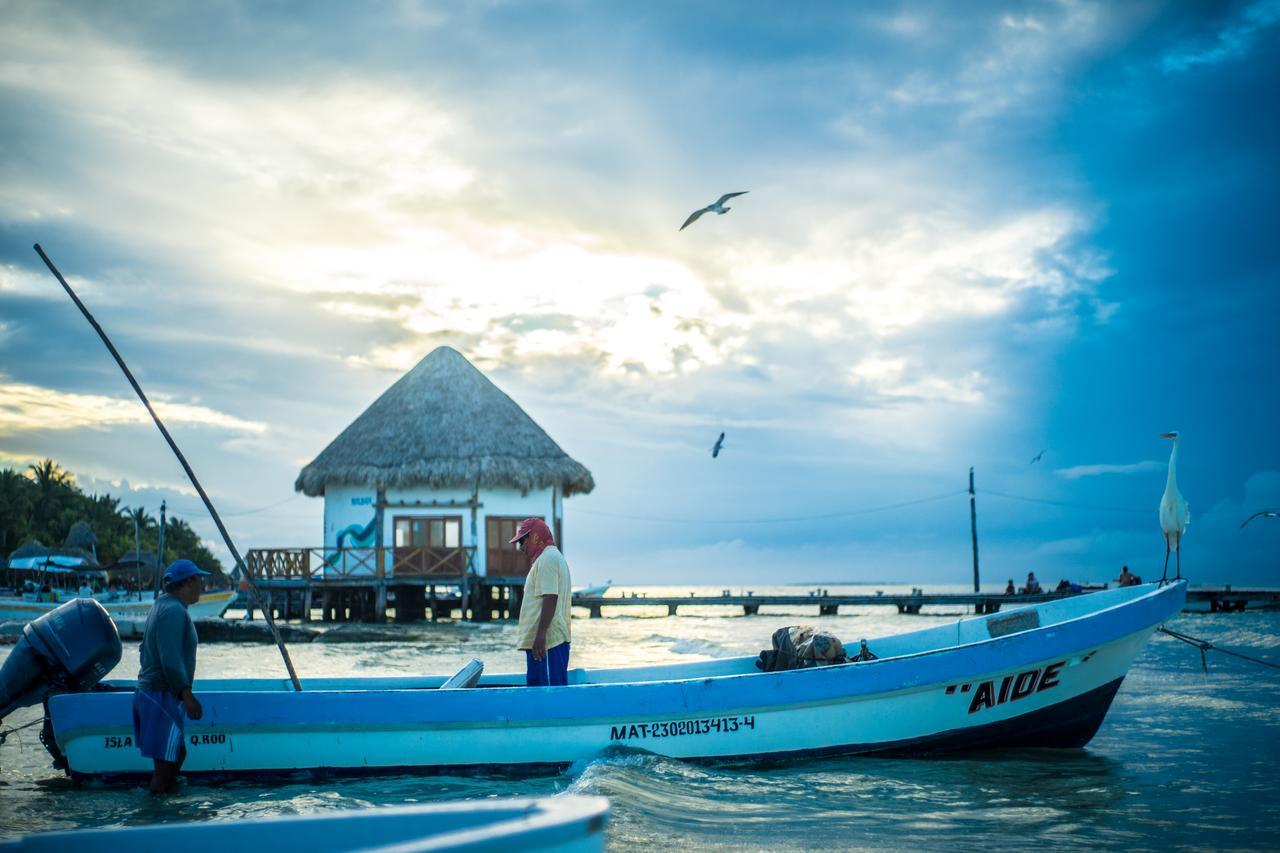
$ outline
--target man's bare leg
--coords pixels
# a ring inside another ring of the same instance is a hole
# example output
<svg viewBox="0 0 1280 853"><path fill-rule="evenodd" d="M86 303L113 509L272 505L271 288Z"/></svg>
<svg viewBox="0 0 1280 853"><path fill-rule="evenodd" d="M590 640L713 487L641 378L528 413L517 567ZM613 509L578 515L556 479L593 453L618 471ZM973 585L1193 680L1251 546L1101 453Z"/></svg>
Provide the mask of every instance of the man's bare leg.
<svg viewBox="0 0 1280 853"><path fill-rule="evenodd" d="M186 756L185 748L180 751L176 762L171 762L159 759L154 759L154 770L149 789L152 796L161 796L172 791L176 783L179 772Z"/></svg>

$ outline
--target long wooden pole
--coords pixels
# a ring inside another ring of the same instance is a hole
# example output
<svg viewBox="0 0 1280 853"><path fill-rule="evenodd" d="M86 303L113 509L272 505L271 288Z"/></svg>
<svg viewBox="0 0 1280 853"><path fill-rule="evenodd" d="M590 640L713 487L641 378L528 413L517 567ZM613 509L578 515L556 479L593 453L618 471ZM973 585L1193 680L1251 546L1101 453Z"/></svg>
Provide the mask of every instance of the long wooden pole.
<svg viewBox="0 0 1280 853"><path fill-rule="evenodd" d="M976 498L974 484L974 469L970 466L969 473L969 491L971 514L971 532L973 559L974 593L980 592L978 545L976 522Z"/></svg>
<svg viewBox="0 0 1280 853"><path fill-rule="evenodd" d="M99 336L124 374L178 460L206 507L243 577L257 605L261 609L281 655L295 690L301 691L301 685L285 645L269 609L265 607L248 568L231 538L218 513L185 457L152 406L136 379L102 328L37 242L34 248L46 265Z"/></svg>

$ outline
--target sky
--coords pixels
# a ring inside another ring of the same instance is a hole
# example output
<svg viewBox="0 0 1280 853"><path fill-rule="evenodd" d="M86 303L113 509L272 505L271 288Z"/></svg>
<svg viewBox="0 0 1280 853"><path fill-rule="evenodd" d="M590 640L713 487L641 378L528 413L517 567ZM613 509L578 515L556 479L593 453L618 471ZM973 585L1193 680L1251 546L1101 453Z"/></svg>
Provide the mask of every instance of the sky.
<svg viewBox="0 0 1280 853"><path fill-rule="evenodd" d="M186 517L211 543L216 534L185 477L109 356L31 248L40 242L111 335L202 479L240 548L320 545L322 501L293 493L296 473L377 396L437 345L457 347L596 477L596 491L565 502L565 549L577 581L722 585L854 581L968 584L973 579L967 472L974 467L982 580L1110 580L1124 563L1147 579L1160 574L1165 549L1157 518L1171 444L1160 433L1180 431L1178 485L1192 507L1181 563L1193 582L1280 585L1280 520L1244 518L1280 504L1279 403L1274 375L1280 356L1280 109L1280 0L1229 3L1105 2L801 4L678 2L97 3L0 1L0 466L54 457L87 489ZM742 189L730 212L678 230L690 211Z"/></svg>

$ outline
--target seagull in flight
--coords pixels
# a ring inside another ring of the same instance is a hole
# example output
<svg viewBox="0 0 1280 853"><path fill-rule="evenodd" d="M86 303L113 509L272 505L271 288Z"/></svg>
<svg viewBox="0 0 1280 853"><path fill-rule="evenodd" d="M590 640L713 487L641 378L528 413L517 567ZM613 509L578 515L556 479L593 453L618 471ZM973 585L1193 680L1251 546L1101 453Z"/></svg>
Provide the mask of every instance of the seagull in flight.
<svg viewBox="0 0 1280 853"><path fill-rule="evenodd" d="M1034 464L1040 461L1047 449L1043 449L1033 458L1031 459L1029 464Z"/></svg>
<svg viewBox="0 0 1280 853"><path fill-rule="evenodd" d="M725 433L721 432L712 449L711 452L713 459L717 458L724 445Z"/></svg>
<svg viewBox="0 0 1280 853"><path fill-rule="evenodd" d="M684 223L679 230L682 231L694 222L705 213L712 212L722 215L728 212L731 208L725 207L724 204L729 199L746 194L750 191L743 191L723 194L716 202L697 210L692 213Z"/></svg>
<svg viewBox="0 0 1280 853"><path fill-rule="evenodd" d="M1259 517L1276 518L1280 518L1280 512L1269 510L1265 510L1254 513L1240 526L1243 528L1255 518Z"/></svg>

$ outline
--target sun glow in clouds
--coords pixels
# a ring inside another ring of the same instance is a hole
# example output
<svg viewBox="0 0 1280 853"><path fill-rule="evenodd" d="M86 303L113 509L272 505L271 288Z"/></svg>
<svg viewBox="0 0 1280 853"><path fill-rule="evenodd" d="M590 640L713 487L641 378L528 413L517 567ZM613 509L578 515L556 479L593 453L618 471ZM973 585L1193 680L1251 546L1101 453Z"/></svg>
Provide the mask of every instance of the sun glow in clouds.
<svg viewBox="0 0 1280 853"><path fill-rule="evenodd" d="M121 399L91 394L66 393L31 385L4 381L0 377L0 436L30 431L70 430L84 428L104 430L117 425L151 423L150 417L140 403L131 399ZM152 405L165 422L183 423L239 432L258 434L265 432L267 425L239 418L201 406L152 399Z"/></svg>

